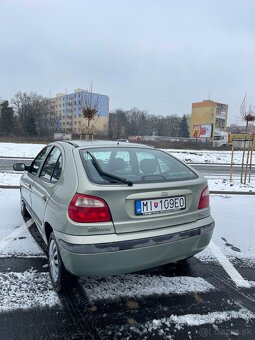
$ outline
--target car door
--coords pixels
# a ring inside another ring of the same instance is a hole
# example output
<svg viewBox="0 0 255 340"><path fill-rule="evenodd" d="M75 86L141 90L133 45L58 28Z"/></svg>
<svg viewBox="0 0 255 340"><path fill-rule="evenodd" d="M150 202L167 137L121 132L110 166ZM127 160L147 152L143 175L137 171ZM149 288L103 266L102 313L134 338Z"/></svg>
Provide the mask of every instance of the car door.
<svg viewBox="0 0 255 340"><path fill-rule="evenodd" d="M22 177L21 182L21 193L22 197L26 204L26 205L30 211L32 206L31 201L31 193L35 178L37 177L39 170L47 154L53 146L48 146L44 148L43 148L33 161L31 164L29 171L25 172Z"/></svg>
<svg viewBox="0 0 255 340"><path fill-rule="evenodd" d="M34 180L33 189L31 193L31 198L32 208L37 225L41 232L42 232L43 219L45 211L46 206L50 197L54 191L58 182L61 173L62 163L62 155L60 150L58 147L54 147L48 155L40 171L39 175L35 181Z"/></svg>

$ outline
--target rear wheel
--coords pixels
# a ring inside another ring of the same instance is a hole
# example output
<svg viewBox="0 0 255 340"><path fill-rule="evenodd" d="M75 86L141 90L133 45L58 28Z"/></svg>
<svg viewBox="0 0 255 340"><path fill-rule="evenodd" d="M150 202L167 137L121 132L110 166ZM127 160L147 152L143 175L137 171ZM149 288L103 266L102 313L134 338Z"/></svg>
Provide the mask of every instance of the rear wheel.
<svg viewBox="0 0 255 340"><path fill-rule="evenodd" d="M49 245L48 249L49 261L50 276L52 284L54 288L57 292L62 292L66 291L71 288L74 284L77 278L66 270L63 263L58 247L56 239L53 232L51 232L49 239Z"/></svg>
<svg viewBox="0 0 255 340"><path fill-rule="evenodd" d="M23 198L21 194L20 195L20 205L21 213L23 217L28 217L29 215L28 211L26 207L26 205Z"/></svg>

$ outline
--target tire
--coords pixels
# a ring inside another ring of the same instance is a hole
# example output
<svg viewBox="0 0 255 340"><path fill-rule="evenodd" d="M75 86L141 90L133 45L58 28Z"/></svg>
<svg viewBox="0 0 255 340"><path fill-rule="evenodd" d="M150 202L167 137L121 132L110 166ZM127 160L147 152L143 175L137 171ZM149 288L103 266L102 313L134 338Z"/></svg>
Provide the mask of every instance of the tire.
<svg viewBox="0 0 255 340"><path fill-rule="evenodd" d="M66 270L64 266L58 246L56 239L53 232L52 231L49 237L48 247L49 269L51 281L54 289L58 293L67 291L74 286L74 285L76 281L77 277L73 275Z"/></svg>
<svg viewBox="0 0 255 340"><path fill-rule="evenodd" d="M27 217L30 216L30 215L26 207L26 205L23 198L21 194L20 195L20 210L23 217Z"/></svg>

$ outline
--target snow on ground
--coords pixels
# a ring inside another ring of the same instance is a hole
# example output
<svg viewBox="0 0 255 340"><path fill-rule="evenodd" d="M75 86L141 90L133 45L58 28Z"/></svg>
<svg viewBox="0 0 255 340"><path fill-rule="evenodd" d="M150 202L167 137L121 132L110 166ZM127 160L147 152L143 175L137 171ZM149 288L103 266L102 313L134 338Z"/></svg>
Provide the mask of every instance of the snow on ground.
<svg viewBox="0 0 255 340"><path fill-rule="evenodd" d="M229 176L225 176L220 178L216 176L210 176L212 175L208 176L205 176L207 179L210 192L211 191L217 191L244 192L255 192L255 178L252 178L250 183L245 184L241 184L240 181L240 177L233 177L231 182L228 177Z"/></svg>
<svg viewBox="0 0 255 340"><path fill-rule="evenodd" d="M255 264L254 238L255 230L253 223L254 217L255 196L245 196L220 194L222 195L211 195L210 199L212 216L214 217L216 224L213 239L215 243L223 252L228 258L240 258ZM0 204L1 210L0 233L0 243L4 239L20 226L25 223L20 213L19 189L0 189ZM7 254L44 256L43 252L30 235L29 230L24 230L24 232L10 241L8 245L0 251L0 255ZM213 258L213 256L207 248L206 250L196 256L204 260Z"/></svg>
<svg viewBox="0 0 255 340"><path fill-rule="evenodd" d="M231 182L228 178L227 180L227 176L220 178L216 176L213 176L209 175L211 176L206 176L208 183L210 191L234 191L251 192L255 192L255 178L251 178L251 183L247 184L241 184L240 182L240 178L235 176ZM14 174L16 173L1 173L0 171L0 185L5 186L19 186L21 174L20 173Z"/></svg>
<svg viewBox="0 0 255 340"><path fill-rule="evenodd" d="M1 240L11 233L15 228L17 228L23 224L24 222L23 218L20 213L20 197L19 190L15 189L0 189L0 208L1 212L0 229L0 240Z"/></svg>
<svg viewBox="0 0 255 340"><path fill-rule="evenodd" d="M211 204L212 214L215 219L216 225L213 237L214 242L233 264L240 259L247 266L254 267L255 261L254 242L255 230L252 224L254 217L253 208L255 204L255 196L249 196L227 195L223 193L219 195L211 195ZM184 277L165 277L134 274L104 279L100 278L82 279L92 301L111 298L118 299L124 297L139 297L160 294L184 294L194 292L205 292L214 288L202 278ZM0 284L0 304L4 310L19 308L28 308L45 303L49 306L59 303L55 294L52 290L48 274L30 272L21 273L0 273ZM26 228L18 237L10 238L6 245L1 249L1 242L25 222L19 213L19 189L0 189L0 207L1 211L0 232L0 257L18 256L45 256ZM208 323L218 323L236 318L245 320L255 318L246 310L242 309L238 311L217 312L204 315L172 315L167 319L154 320L142 326L146 333L155 328L159 332L162 326L166 327L174 323L176 328L188 325L200 325ZM219 152L212 151L168 150L174 155L188 163L230 163L231 152L223 151ZM235 177L231 183L228 178L209 176L208 180L210 191L255 191L255 183L253 178L250 185L241 185L239 178ZM11 157L34 157L42 149L43 145L0 143L0 156ZM0 185L19 185L20 173L0 173ZM209 247L195 257L204 262L216 262L216 259ZM236 152L234 161L237 165L241 163L242 152ZM255 282L249 282L254 288ZM11 292L8 297L7 290ZM38 296L36 302L34 296Z"/></svg>
<svg viewBox="0 0 255 340"><path fill-rule="evenodd" d="M141 325L136 325L130 329L134 331L138 334L144 336L141 338L146 339L146 335L152 335L156 337L161 337L165 339L174 339L174 335L170 335L166 335L165 331L169 334L169 327L174 326L176 330L184 329L184 326L189 326L198 327L202 325L206 325L210 324L214 325L215 337L222 333L217 334L218 332L218 325L224 322L231 320L237 319L241 319L247 322L255 318L254 314L245 308L242 308L238 311L221 311L213 312L206 314L200 314L172 315L167 318L155 319L151 321L145 323ZM208 328L204 328L197 330L198 336L204 338L211 335ZM230 330L229 335L233 335L235 336L239 335L238 330ZM123 326L120 328L120 332L123 332L127 326ZM191 335L189 338L192 339Z"/></svg>
<svg viewBox="0 0 255 340"><path fill-rule="evenodd" d="M211 211L216 223L213 239L215 243L227 257L232 259L239 258L250 262L251 265L255 263L254 239L255 229L253 224L254 216L255 196L226 195L225 193L218 195L211 195L210 199ZM0 189L0 204L1 210L0 233L0 243L4 239L25 222L20 214L19 189ZM30 235L29 231L26 228L23 233L17 237L14 237L2 250L0 249L0 255L25 255L44 256L43 252ZM215 258L207 248L206 250L196 256L203 261Z"/></svg>
<svg viewBox="0 0 255 340"><path fill-rule="evenodd" d="M246 321L248 321L255 318L255 315L248 310L248 309L243 308L238 311L234 311L212 312L204 315L198 314L194 314L178 315L180 316L173 315L169 318L169 322L173 322L176 324L182 325L199 326L205 324L210 324L219 323L233 319L242 319Z"/></svg>
<svg viewBox="0 0 255 340"><path fill-rule="evenodd" d="M116 339L127 339L132 338L146 339L150 338L157 339L166 339L171 340L175 339L175 335L177 335L179 339L178 331L186 329L186 333L181 333L186 335L185 339L192 339L195 335L194 339L200 339L210 337L210 339L220 337L229 339L236 338L239 336L251 335L251 331L248 324L251 320L255 319L255 315L246 308L241 308L238 310L216 311L205 314L190 314L180 315L172 314L168 317L164 317L159 319L154 319L141 324L138 323L131 319L132 325L124 325L120 326L116 325L114 331L111 326L107 326L105 331L112 337L116 335ZM233 324L234 320L242 320L247 324L247 328L234 328ZM224 322L232 321L230 328L224 328ZM195 328L191 333L191 327ZM211 329L208 325L212 325Z"/></svg>
<svg viewBox="0 0 255 340"><path fill-rule="evenodd" d="M166 151L187 163L207 163L230 164L231 160L231 151L226 151L184 150L179 150L167 149ZM246 185L240 184L240 178L235 176L230 183L229 176L220 177L214 176L209 176L208 178L209 187L211 191L255 191L255 178L252 176L251 183ZM0 143L0 157L35 157L44 146L41 144L29 144L7 143ZM19 185L21 173L0 172L0 185L8 186L15 185ZM242 159L242 151L236 151L234 155L234 164L240 164Z"/></svg>
<svg viewBox="0 0 255 340"><path fill-rule="evenodd" d="M0 185L9 186L16 186L20 185L20 179L22 174L20 173L14 173L0 172Z"/></svg>
<svg viewBox="0 0 255 340"><path fill-rule="evenodd" d="M168 293L183 294L193 292L206 292L215 288L202 278L184 277L175 277L171 278L160 276L127 275L124 276L108 278L103 280L104 284L98 284L98 279L83 279L86 288L90 293L92 300L107 299L109 296L119 298L123 296L145 296L159 294L170 294ZM0 273L0 307L0 311L8 311L19 308L24 309L39 306L52 306L59 303L57 296L52 289L49 278L48 273L38 273L31 270L24 273ZM12 256L17 257L45 255L44 254L31 236L28 230L24 226L24 222L20 213L19 200L19 189L0 189L0 202L2 218L0 222L0 257L7 257ZM25 228L16 238L10 236L16 234L21 228ZM1 250L1 246L6 239L8 243Z"/></svg>
<svg viewBox="0 0 255 340"><path fill-rule="evenodd" d="M244 261L249 266L254 267L255 261L255 256L254 241L255 235L254 218L255 196L235 195L228 195L223 194L219 195L211 195L210 197L211 213L215 220L215 228L213 236L213 241L230 260L233 261L240 259ZM195 256L203 261L215 261L214 255L210 251L210 247Z"/></svg>
<svg viewBox="0 0 255 340"><path fill-rule="evenodd" d="M174 156L188 163L210 163L231 164L231 151L199 150L189 150L163 149L170 153ZM34 158L44 146L44 144L33 144L11 143L0 143L0 157L25 157ZM235 164L241 164L242 158L242 151L235 151L233 160Z"/></svg>
<svg viewBox="0 0 255 340"><path fill-rule="evenodd" d="M255 263L255 254L254 247L255 229L253 223L254 216L255 196L223 195L211 195L211 210L216 224L213 236L213 241L220 249L222 253L230 259L233 263L238 260L242 260L246 266L253 268ZM144 296L152 294L171 294L169 293L183 294L186 292L206 290L211 289L210 285L205 281L196 281L196 278L189 277L177 278L172 278L156 276L134 275L128 275L115 278L114 277L103 279L98 278L88 279L83 279L84 285L88 291L92 300L105 299L117 299L125 296L128 297ZM218 262L209 246L202 252L195 256L203 262Z"/></svg>
<svg viewBox="0 0 255 340"><path fill-rule="evenodd" d="M25 256L29 255L38 256L45 256L41 249L35 241L31 236L26 227L21 234L15 235L14 231L18 231L18 228L24 224L24 220L20 212L20 197L19 190L15 189L0 189L0 205L1 209L0 232L0 257L13 256ZM13 237L10 235L14 233Z"/></svg>
<svg viewBox="0 0 255 340"><path fill-rule="evenodd" d="M50 307L60 303L56 294L51 285L48 273L39 273L31 270L23 273L7 272L9 273L0 273L0 311L4 312L16 309L24 309L36 307ZM0 207L1 211L0 230L0 257L10 257L45 256L41 249L35 241L25 226L23 218L20 212L19 190L15 189L0 189Z"/></svg>
<svg viewBox="0 0 255 340"><path fill-rule="evenodd" d="M16 272L0 273L0 312L6 312L17 309L27 309L35 307L52 307L56 305L60 305L60 302L57 293L53 290L50 279L48 273L40 273L31 270L21 273Z"/></svg>
<svg viewBox="0 0 255 340"><path fill-rule="evenodd" d="M14 143L0 143L0 157L23 157L34 158L40 151L44 146L44 144L34 144Z"/></svg>
<svg viewBox="0 0 255 340"><path fill-rule="evenodd" d="M220 178L218 176L214 176L210 175L211 176L204 176L207 178L210 191L232 191L251 192L255 192L255 179L254 177L252 178L250 183L245 184L241 184L240 182L240 178L238 177L233 177L232 181L229 180L229 176L225 176ZM9 186L19 186L20 183L21 173L14 173L0 172L0 185L8 187Z"/></svg>
<svg viewBox="0 0 255 340"><path fill-rule="evenodd" d="M25 229L20 235L12 237L8 237L7 240L7 244L2 247L1 246L1 239L0 242L0 258L5 257L14 257L12 256L19 257L32 257L30 256L37 257L45 257L44 253L33 238L32 238L30 233L29 233L28 229Z"/></svg>
<svg viewBox="0 0 255 340"><path fill-rule="evenodd" d="M170 153L174 156L178 158L187 163L206 163L227 164L231 164L231 158L232 152L230 151L207 150L186 150L164 149L164 151L166 151ZM234 151L233 163L236 164L241 164L242 162L242 158L243 152L241 151Z"/></svg>
<svg viewBox="0 0 255 340"><path fill-rule="evenodd" d="M212 213L216 221L216 226L213 239L222 252L232 260L241 258L255 263L254 244L253 244L255 229L251 222L254 215L252 210L255 205L255 196L212 195L211 200ZM125 297L129 298L169 294L189 294L193 292L206 292L211 291L215 288L201 277L169 277L153 275L128 274L123 276L104 278L83 278L82 281L92 301L113 299L117 300ZM17 309L26 309L36 307L45 307L60 306L59 300L51 285L48 273L39 273L31 269L23 273L12 272L0 273L0 311L5 312ZM234 319L241 319L247 322L254 318L254 314L243 308L238 310L220 311L204 314L171 315L166 318L152 320L140 325L133 326L136 332L145 336L155 334L163 337L169 333L169 327L174 327L177 331L186 326L193 326L197 327L207 324L213 324L215 328L222 323ZM0 189L0 204L1 210L0 233L0 243L21 226L25 225L19 211L19 189ZM35 242L25 228L20 236L27 239L11 239L2 256L11 256L38 255L39 247L35 249ZM215 261L213 254L206 250L197 257L202 261ZM129 326L121 326L117 331L122 332L128 332L133 328L125 329ZM20 243L25 240L27 242L25 246ZM249 282L254 288L255 282Z"/></svg>
<svg viewBox="0 0 255 340"><path fill-rule="evenodd" d="M200 293L207 292L214 289L214 287L202 278L198 277L168 277L157 275L158 276L133 274L101 278L83 278L82 282L91 301L112 299L111 300L119 299L123 297L140 297L154 295L183 294L195 292Z"/></svg>

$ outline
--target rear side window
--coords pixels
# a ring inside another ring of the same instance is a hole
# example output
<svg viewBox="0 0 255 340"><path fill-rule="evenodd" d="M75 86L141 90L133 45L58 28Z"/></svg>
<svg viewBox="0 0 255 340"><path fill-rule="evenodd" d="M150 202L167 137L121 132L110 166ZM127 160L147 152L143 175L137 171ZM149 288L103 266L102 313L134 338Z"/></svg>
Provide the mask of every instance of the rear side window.
<svg viewBox="0 0 255 340"><path fill-rule="evenodd" d="M38 171L42 164L44 160L46 155L51 148L53 146L48 146L41 150L41 151L36 157L32 163L30 169L30 173L35 174L33 175L37 174Z"/></svg>
<svg viewBox="0 0 255 340"><path fill-rule="evenodd" d="M55 146L48 156L43 166L40 174L40 178L42 178L45 180L54 182L58 181L59 178L61 173L62 165L62 159L60 150L57 148Z"/></svg>
<svg viewBox="0 0 255 340"><path fill-rule="evenodd" d="M59 180L62 170L62 156L61 153L54 168L51 179L52 182L57 182Z"/></svg>
<svg viewBox="0 0 255 340"><path fill-rule="evenodd" d="M86 172L89 178L92 182L101 184L118 183L113 179L106 176L95 168L93 157L95 159L100 168L104 173L109 174L123 178L134 183L163 182L186 180L197 178L197 175L184 164L171 156L171 155L156 149L135 148L133 147L113 148L87 149L80 150L80 155Z"/></svg>

